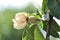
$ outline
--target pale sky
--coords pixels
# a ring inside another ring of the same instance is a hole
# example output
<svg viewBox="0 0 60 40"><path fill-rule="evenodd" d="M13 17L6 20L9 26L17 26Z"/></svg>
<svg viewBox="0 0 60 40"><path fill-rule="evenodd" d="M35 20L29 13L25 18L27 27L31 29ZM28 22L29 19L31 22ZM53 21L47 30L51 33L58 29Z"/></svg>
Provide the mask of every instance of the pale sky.
<svg viewBox="0 0 60 40"><path fill-rule="evenodd" d="M9 6L18 7L26 6L29 2L33 2L35 5L42 6L42 1L40 0L0 0L0 8L9 7Z"/></svg>

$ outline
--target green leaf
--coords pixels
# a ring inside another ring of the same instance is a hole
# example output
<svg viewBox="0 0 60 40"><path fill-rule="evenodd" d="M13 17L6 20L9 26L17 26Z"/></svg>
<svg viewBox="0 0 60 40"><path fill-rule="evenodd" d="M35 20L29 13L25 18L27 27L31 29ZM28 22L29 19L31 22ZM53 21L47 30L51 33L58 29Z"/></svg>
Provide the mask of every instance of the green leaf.
<svg viewBox="0 0 60 40"><path fill-rule="evenodd" d="M41 14L37 8L36 12L37 10L36 15L40 15L38 16L42 17Z"/></svg>
<svg viewBox="0 0 60 40"><path fill-rule="evenodd" d="M48 0L48 7L50 10L53 16L54 16L59 19L60 19L60 4L58 4L58 0Z"/></svg>
<svg viewBox="0 0 60 40"><path fill-rule="evenodd" d="M41 20L40 25L43 29L45 27L45 23L42 21Z"/></svg>
<svg viewBox="0 0 60 40"><path fill-rule="evenodd" d="M46 12L48 9L48 8L47 4L48 0L43 0L42 7L42 13Z"/></svg>
<svg viewBox="0 0 60 40"><path fill-rule="evenodd" d="M32 25L31 27L30 25L30 28L26 30L27 34L27 40L34 40L34 29L36 25Z"/></svg>
<svg viewBox="0 0 60 40"><path fill-rule="evenodd" d="M54 19L51 24L51 28L50 35L56 38L59 38L59 35L60 34L56 33L60 31L60 27L58 25L55 21ZM44 26L43 28L46 32L47 26L46 22L42 22L44 23Z"/></svg>
<svg viewBox="0 0 60 40"><path fill-rule="evenodd" d="M22 40L44 40L44 38L41 32L37 26L36 24L32 24L34 25L30 25L29 28L24 31L23 35Z"/></svg>
<svg viewBox="0 0 60 40"><path fill-rule="evenodd" d="M22 40L34 40L34 29L36 25L32 24L34 25L30 25L29 28L26 29L23 35L23 36Z"/></svg>
<svg viewBox="0 0 60 40"><path fill-rule="evenodd" d="M53 30L59 32L60 32L60 27L55 21L55 20L52 21L51 30Z"/></svg>
<svg viewBox="0 0 60 40"><path fill-rule="evenodd" d="M54 31L60 32L60 27L55 21L54 19L51 24L51 30L55 30ZM41 23L44 25L43 28L46 32L47 25L46 22Z"/></svg>
<svg viewBox="0 0 60 40"><path fill-rule="evenodd" d="M36 25L34 32L34 40L44 40L44 38L41 32L37 26Z"/></svg>
<svg viewBox="0 0 60 40"><path fill-rule="evenodd" d="M38 15L34 16L38 19L42 18Z"/></svg>
<svg viewBox="0 0 60 40"><path fill-rule="evenodd" d="M51 29L50 35L56 38L59 38L59 35L56 31L52 30Z"/></svg>
<svg viewBox="0 0 60 40"><path fill-rule="evenodd" d="M26 30L24 30L22 36L22 40L26 40Z"/></svg>

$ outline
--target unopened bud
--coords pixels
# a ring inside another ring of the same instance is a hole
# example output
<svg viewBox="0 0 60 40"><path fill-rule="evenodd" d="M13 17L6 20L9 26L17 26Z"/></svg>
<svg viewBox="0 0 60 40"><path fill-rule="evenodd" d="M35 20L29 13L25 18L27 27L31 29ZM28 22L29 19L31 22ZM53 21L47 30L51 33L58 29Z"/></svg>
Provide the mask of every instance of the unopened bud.
<svg viewBox="0 0 60 40"><path fill-rule="evenodd" d="M30 16L29 19L30 23L36 23L37 21L36 17L34 16Z"/></svg>

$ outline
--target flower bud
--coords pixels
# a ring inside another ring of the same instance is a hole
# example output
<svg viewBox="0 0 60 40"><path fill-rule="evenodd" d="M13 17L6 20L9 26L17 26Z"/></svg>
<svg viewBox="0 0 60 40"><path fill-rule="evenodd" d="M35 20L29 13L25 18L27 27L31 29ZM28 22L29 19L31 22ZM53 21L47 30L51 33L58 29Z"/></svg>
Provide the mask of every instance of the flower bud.
<svg viewBox="0 0 60 40"><path fill-rule="evenodd" d="M37 20L35 16L30 16L29 19L30 23L36 23Z"/></svg>

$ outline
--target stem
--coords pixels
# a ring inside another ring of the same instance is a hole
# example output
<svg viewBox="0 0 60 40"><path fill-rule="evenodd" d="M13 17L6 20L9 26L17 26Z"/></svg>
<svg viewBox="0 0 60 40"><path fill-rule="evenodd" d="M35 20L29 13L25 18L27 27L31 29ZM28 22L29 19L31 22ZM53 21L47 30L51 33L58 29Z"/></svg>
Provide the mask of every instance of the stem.
<svg viewBox="0 0 60 40"><path fill-rule="evenodd" d="M50 40L50 32L52 20L53 20L53 16L51 14L50 16L50 20L48 21L47 28L46 40Z"/></svg>

